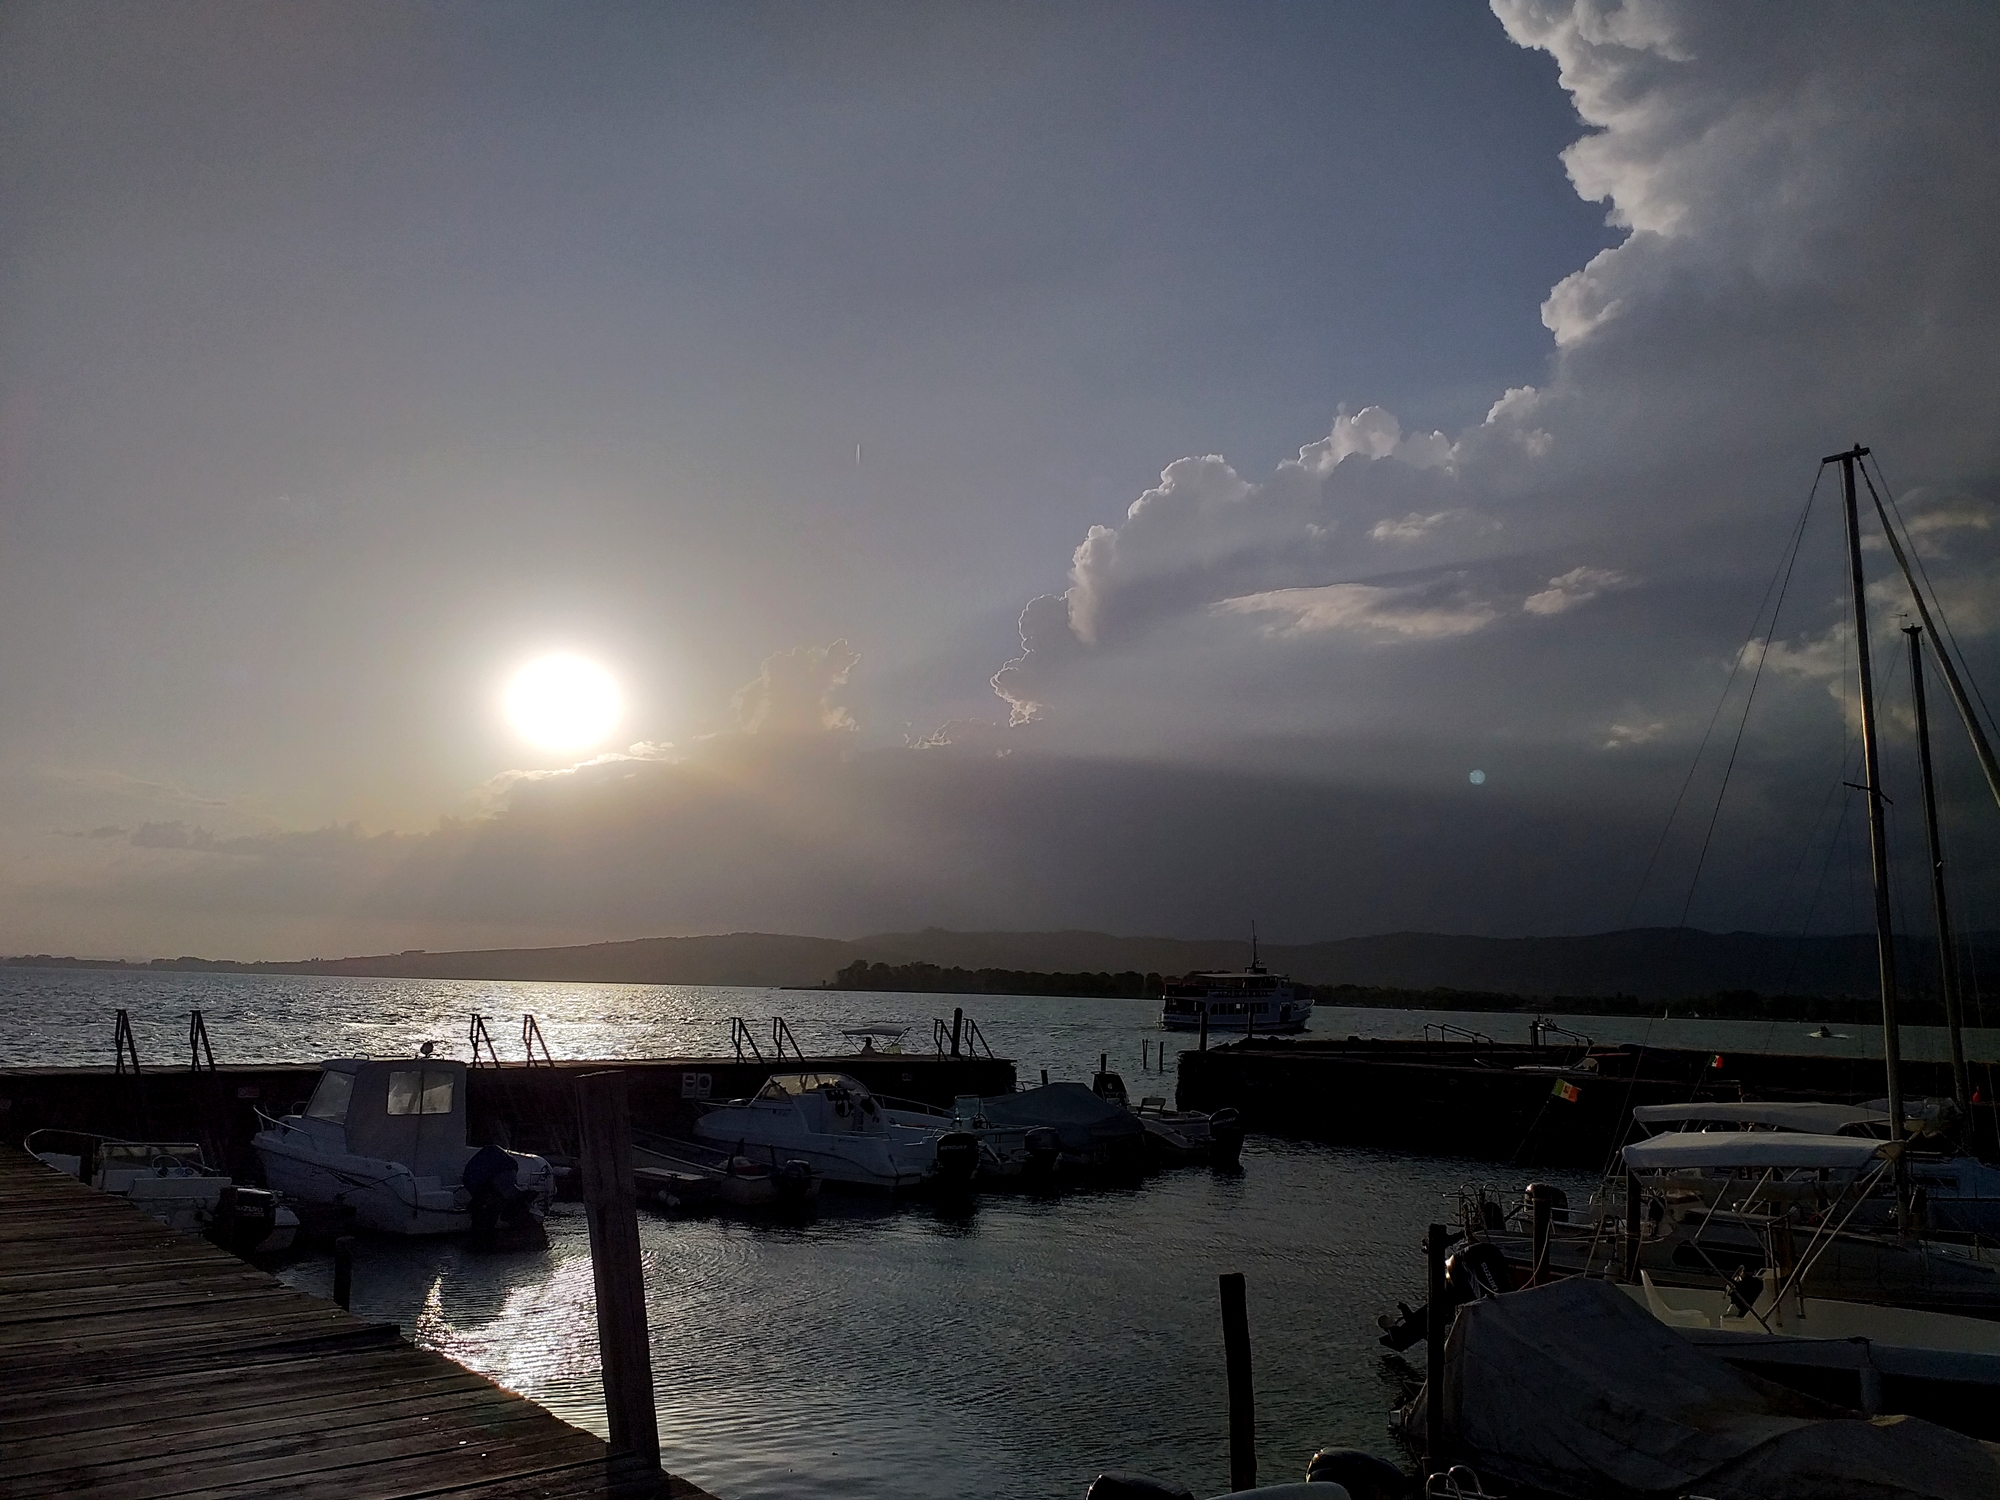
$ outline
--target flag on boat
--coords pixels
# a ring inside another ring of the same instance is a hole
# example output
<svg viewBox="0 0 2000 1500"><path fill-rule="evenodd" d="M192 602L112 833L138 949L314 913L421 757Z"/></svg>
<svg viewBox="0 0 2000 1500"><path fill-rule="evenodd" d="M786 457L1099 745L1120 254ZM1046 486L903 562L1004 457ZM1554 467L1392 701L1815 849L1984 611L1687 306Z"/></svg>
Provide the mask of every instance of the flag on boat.
<svg viewBox="0 0 2000 1500"><path fill-rule="evenodd" d="M1725 1065L1725 1060L1723 1054L1713 1054L1711 1060L1710 1067L1713 1069L1722 1069Z"/></svg>
<svg viewBox="0 0 2000 1500"><path fill-rule="evenodd" d="M1579 1087L1565 1080L1557 1079L1552 1092L1554 1096L1567 1102L1578 1102L1581 1092Z"/></svg>

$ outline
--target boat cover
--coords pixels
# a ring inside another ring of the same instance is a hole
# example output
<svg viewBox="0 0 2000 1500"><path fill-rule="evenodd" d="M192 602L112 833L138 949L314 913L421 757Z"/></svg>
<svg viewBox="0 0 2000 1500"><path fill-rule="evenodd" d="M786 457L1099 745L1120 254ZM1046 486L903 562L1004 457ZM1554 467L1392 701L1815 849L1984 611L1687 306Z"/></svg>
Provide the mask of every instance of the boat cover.
<svg viewBox="0 0 2000 1500"><path fill-rule="evenodd" d="M1050 1127L1057 1131L1065 1150L1088 1153L1110 1140L1143 1135L1143 1126L1128 1110L1100 1099L1088 1086L1073 1082L1059 1082L1020 1092L982 1098L980 1110L991 1126L1010 1128Z"/></svg>
<svg viewBox="0 0 2000 1500"><path fill-rule="evenodd" d="M1842 1168L1861 1171L1876 1164L1888 1143L1865 1138L1814 1134L1787 1131L1737 1132L1700 1131L1663 1134L1624 1146L1622 1156L1628 1170L1653 1171L1683 1168Z"/></svg>
<svg viewBox="0 0 2000 1500"><path fill-rule="evenodd" d="M1890 1500L1990 1500L2000 1493L2000 1463L1989 1446L1918 1418L1859 1418L1736 1370L1696 1348L1607 1282L1581 1277L1469 1304L1456 1317L1446 1348L1444 1402L1449 1439L1470 1451L1475 1466L1562 1496L1628 1500L1696 1493L1714 1500L1830 1500L1833 1496Z"/></svg>
<svg viewBox="0 0 2000 1500"><path fill-rule="evenodd" d="M1702 1123L1758 1125L1784 1130L1832 1135L1857 1125L1888 1125L1888 1113L1865 1107L1819 1102L1704 1102L1637 1106L1631 1111L1635 1121L1646 1126L1680 1123Z"/></svg>

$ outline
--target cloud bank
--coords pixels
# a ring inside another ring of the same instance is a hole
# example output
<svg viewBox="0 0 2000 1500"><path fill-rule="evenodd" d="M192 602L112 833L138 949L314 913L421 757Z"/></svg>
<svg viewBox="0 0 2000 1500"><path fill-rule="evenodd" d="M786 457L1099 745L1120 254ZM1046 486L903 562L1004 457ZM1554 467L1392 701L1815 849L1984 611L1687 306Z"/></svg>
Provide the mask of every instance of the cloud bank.
<svg viewBox="0 0 2000 1500"><path fill-rule="evenodd" d="M1301 939L1401 927L1497 932L1576 930L1679 917L1674 843L1652 908L1632 905L1633 884L1733 666L1747 662L1744 633L1821 456L1860 439L1882 456L1970 659L1992 679L2000 428L2000 176L1993 153L2000 12L1992 7L1494 0L1508 36L1551 57L1584 125L1563 158L1573 184L1624 236L1555 284L1541 307L1550 359L1452 433L1363 401L1261 478L1212 453L1179 458L1125 508L1090 526L1019 613L1020 648L991 678L999 712L882 746L844 701L860 655L843 640L776 653L735 697L732 732L503 783L490 810L418 835L208 833L190 820L82 841L118 857L89 877L10 893L50 931L91 902L182 923L233 910L267 919L267 953L393 945L395 937L550 940L752 926L840 934L905 925L1077 925L1186 934L1234 930L1254 916ZM1805 892L1858 826L1836 820L1848 752L1838 707L1846 636L1831 512L1821 506L1774 641L1696 921L1752 927L1856 925L1867 915ZM1977 798L1955 800L1962 877L1990 900L1998 867ZM1896 588L1877 580L1885 639Z"/></svg>

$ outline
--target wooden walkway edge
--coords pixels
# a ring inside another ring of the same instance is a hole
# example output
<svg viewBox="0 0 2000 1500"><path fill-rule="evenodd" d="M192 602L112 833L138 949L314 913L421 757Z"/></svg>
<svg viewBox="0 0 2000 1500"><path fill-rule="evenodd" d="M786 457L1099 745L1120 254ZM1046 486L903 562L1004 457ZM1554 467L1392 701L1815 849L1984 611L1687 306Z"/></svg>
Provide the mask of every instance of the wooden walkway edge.
<svg viewBox="0 0 2000 1500"><path fill-rule="evenodd" d="M87 1493L99 1500L158 1500L187 1496L412 1500L430 1496L485 1500L713 1500L690 1483L667 1476L443 1356L409 1345L392 1325L367 1321L293 1288L193 1236L169 1229L118 1198L97 1192L13 1148L0 1147L0 1492L9 1499Z"/></svg>

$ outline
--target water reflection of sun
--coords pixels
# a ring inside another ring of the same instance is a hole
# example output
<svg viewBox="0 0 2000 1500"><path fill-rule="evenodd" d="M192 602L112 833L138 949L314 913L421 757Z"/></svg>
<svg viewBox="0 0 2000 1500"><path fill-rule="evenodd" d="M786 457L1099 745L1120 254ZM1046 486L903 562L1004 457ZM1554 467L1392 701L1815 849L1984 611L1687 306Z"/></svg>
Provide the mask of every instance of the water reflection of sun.
<svg viewBox="0 0 2000 1500"><path fill-rule="evenodd" d="M441 1270L430 1286L413 1328L414 1341L481 1373L505 1387L527 1395L567 1420L603 1436L606 1432L594 1311L594 1290L589 1255L552 1245L551 1264L537 1265L535 1274L508 1288L496 1310L460 1326L448 1312L445 1284L451 1270Z"/></svg>

